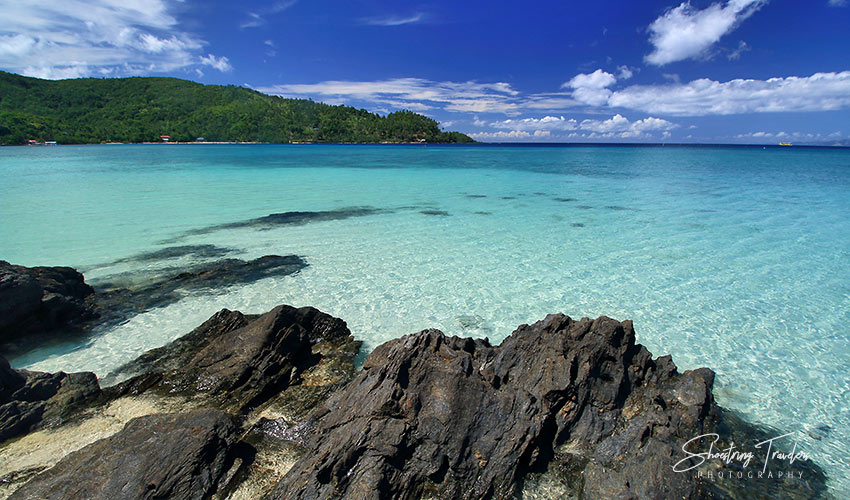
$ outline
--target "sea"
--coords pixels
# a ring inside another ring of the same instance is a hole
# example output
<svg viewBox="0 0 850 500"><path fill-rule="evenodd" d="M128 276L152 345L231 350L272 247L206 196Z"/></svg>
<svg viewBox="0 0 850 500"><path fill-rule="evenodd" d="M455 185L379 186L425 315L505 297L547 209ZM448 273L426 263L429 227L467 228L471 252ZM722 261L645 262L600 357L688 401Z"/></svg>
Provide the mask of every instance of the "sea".
<svg viewBox="0 0 850 500"><path fill-rule="evenodd" d="M251 259L266 255L301 255L309 265L295 274L215 289L185 291L179 301L138 314L86 337L42 346L10 358L14 367L48 371L93 371L102 376L149 349L160 346L188 332L221 308L260 314L279 304L314 307L344 319L355 337L364 341L364 354L382 342L427 328L500 342L518 326L560 311L574 318L604 316L633 320L638 340L655 355L671 354L680 371L707 366L716 372L715 396L719 404L784 435L825 468L836 497L850 496L850 148L704 146L484 145L455 146L345 145L162 145L0 147L0 258L19 265L75 266L96 286L119 277L145 276L224 258ZM256 224L257 218L291 212L303 212L296 224Z"/></svg>

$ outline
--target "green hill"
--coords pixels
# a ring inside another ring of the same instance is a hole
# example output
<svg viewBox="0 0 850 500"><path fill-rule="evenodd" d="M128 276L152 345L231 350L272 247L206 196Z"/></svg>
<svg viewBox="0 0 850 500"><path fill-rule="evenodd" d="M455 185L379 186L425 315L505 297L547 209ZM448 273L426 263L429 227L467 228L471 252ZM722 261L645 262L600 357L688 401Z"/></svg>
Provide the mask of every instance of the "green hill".
<svg viewBox="0 0 850 500"><path fill-rule="evenodd" d="M30 139L41 141L52 140L62 143L142 142L159 141L161 135L169 135L172 141L193 141L200 136L209 141L232 141L285 143L292 142L370 143L387 142L414 142L422 139L434 143L475 142L463 133L440 131L437 121L409 111L394 112L384 116L347 106L333 106L308 100L282 98L235 86L205 85L173 78L143 77L112 79L91 78L51 81L0 72L0 144L24 144Z"/></svg>

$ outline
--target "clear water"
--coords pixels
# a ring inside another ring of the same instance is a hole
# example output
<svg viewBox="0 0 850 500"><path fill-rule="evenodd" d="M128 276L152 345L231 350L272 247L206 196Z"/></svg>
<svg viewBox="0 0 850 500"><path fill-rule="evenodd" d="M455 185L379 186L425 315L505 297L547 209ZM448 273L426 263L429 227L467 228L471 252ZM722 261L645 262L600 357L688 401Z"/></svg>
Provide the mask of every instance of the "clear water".
<svg viewBox="0 0 850 500"><path fill-rule="evenodd" d="M450 334L486 336L497 343L517 326L559 311L575 317L604 315L634 320L639 340L657 355L671 353L681 370L708 365L718 373L716 396L721 405L742 411L749 419L797 433L801 444L829 472L835 492L850 496L850 325L850 150L828 149L561 147L175 146L177 145L0 148L0 258L23 265L71 265L95 282L114 274L191 263L190 256L163 262L113 262L170 245L211 244L234 249L232 257L253 258L267 254L304 255L310 266L296 275L220 290L192 293L173 305L137 316L84 344L55 344L11 360L16 366L42 370L92 370L102 375L140 353L186 333L221 307L259 313L279 304L312 305L344 319L368 348L395 337L433 326ZM185 231L287 211L318 211L365 205L390 210L382 214L264 230L235 228L180 238ZM446 211L448 216L422 214L422 210Z"/></svg>

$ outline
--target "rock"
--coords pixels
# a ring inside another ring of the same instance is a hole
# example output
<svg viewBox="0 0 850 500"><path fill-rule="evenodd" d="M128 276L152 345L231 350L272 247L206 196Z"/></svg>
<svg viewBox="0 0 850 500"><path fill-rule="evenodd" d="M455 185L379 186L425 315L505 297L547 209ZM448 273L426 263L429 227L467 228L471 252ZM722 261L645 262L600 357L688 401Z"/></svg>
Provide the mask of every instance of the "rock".
<svg viewBox="0 0 850 500"><path fill-rule="evenodd" d="M5 261L0 261L0 344L6 344L30 335L48 333L59 329L76 327L95 316L94 309L87 299L95 292L84 280L83 275L68 267L28 267L13 265Z"/></svg>
<svg viewBox="0 0 850 500"><path fill-rule="evenodd" d="M170 242L178 241L188 236L201 235L221 230L249 228L260 230L267 230L283 226L298 226L318 222L342 220L354 217L360 217L390 213L391 210L375 208L368 206L355 206L323 211L295 211L279 213L273 213L265 216L247 220L216 225L190 230L175 238L165 241Z"/></svg>
<svg viewBox="0 0 850 500"><path fill-rule="evenodd" d="M50 469L36 476L15 492L9 499L120 499L164 498L177 499L207 499L218 489L220 480L233 463L233 450L237 435L237 428L229 415L213 410L197 410L183 414L160 414L136 418L127 423L123 430L108 438L100 440L68 455Z"/></svg>
<svg viewBox="0 0 850 500"><path fill-rule="evenodd" d="M97 401L101 393L96 376L89 372L67 374L63 372L53 374L11 369L6 359L0 356L0 415L0 442L28 432L38 427L59 425L78 411Z"/></svg>
<svg viewBox="0 0 850 500"><path fill-rule="evenodd" d="M509 499L520 497L526 476L553 468L561 470L567 498L702 498L709 489L693 475L671 472L683 442L716 427L722 415L712 396L713 372L705 368L679 374L669 356L653 359L644 347L636 344L631 321L619 322L605 317L575 321L563 315L549 315L544 321L520 327L497 348L482 340L450 338L433 329L385 343L374 350L352 382L316 409L299 429L288 434L301 436L306 452L266 499L416 499L420 498Z"/></svg>
<svg viewBox="0 0 850 500"><path fill-rule="evenodd" d="M97 283L96 305L104 323L118 323L136 314L155 308L167 306L181 299L185 290L221 290L233 285L248 284L265 278L291 275L308 266L307 262L301 257L294 255L281 256L269 255L252 260L227 259L199 264L179 271L172 270L153 275L143 276L133 275L129 277L118 276L110 282Z"/></svg>
<svg viewBox="0 0 850 500"><path fill-rule="evenodd" d="M143 373L119 385L115 390L124 393L137 393L154 388L170 393L202 394L206 398L215 399L218 405L238 413L242 413L267 401L288 387L299 382L305 371L339 356L343 358L342 365L348 364L348 372L340 375L340 381L347 381L353 373L353 358L359 349L360 343L354 340L344 321L308 307L298 309L282 305L259 317L248 316L225 309L217 313L194 331L164 347L150 351L122 369L115 376L125 373Z"/></svg>

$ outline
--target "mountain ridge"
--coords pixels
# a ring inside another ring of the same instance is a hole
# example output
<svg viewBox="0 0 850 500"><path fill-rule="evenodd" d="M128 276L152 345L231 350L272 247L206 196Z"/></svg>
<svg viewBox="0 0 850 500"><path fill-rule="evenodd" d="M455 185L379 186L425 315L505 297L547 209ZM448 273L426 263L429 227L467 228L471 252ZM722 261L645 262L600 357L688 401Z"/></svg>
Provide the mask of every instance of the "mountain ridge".
<svg viewBox="0 0 850 500"><path fill-rule="evenodd" d="M0 71L0 145L26 144L28 140L57 142L63 144L83 144L117 142L159 142L166 135L170 141L193 142L200 138L213 142L256 142L279 143L301 142L332 143L407 143L411 142L450 143L475 142L460 132L443 132L435 120L407 110L397 111L384 116L345 105L330 105L310 100L278 97L234 85L209 85L168 77L87 78L62 80L43 80Z"/></svg>

